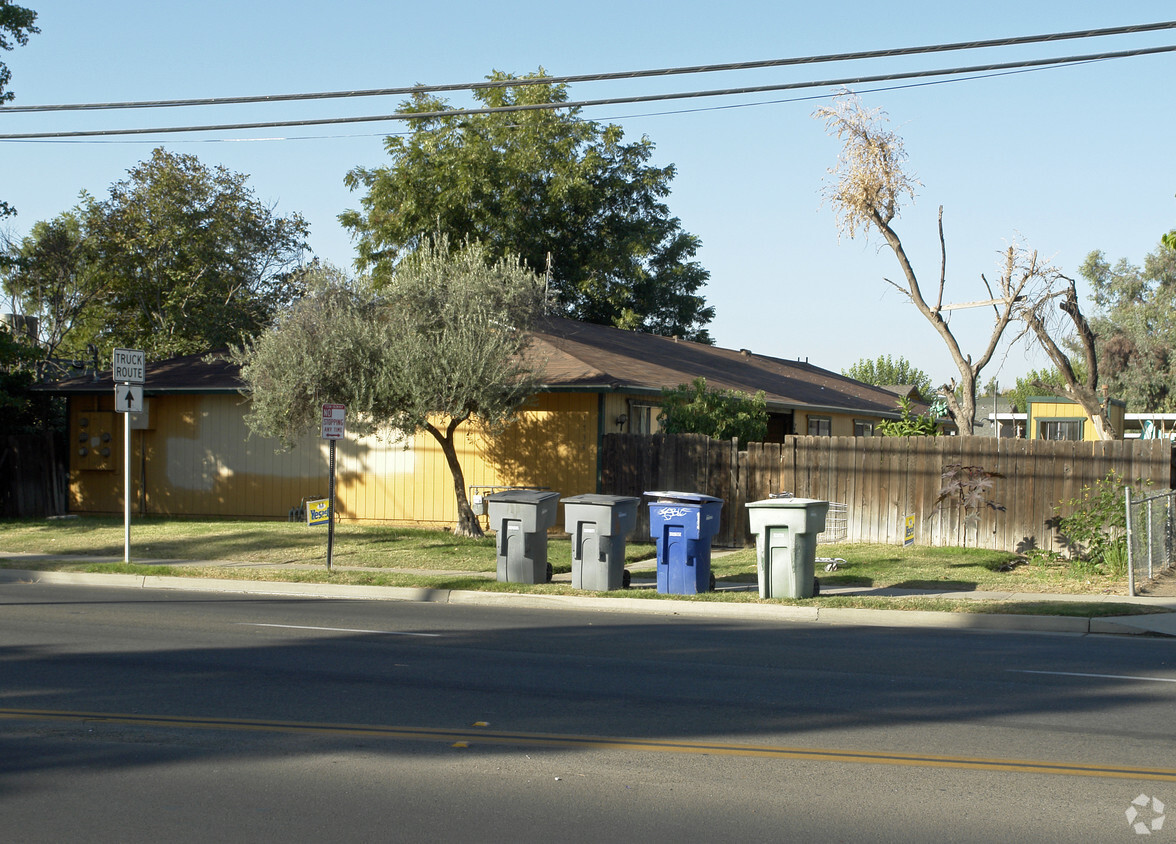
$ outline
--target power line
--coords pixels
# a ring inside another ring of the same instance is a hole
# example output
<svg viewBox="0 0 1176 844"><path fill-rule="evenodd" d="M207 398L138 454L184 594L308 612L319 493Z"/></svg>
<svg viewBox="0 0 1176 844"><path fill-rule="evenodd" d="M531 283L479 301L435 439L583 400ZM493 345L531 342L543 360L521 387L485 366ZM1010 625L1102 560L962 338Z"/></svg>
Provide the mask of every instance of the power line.
<svg viewBox="0 0 1176 844"><path fill-rule="evenodd" d="M552 76L459 83L324 92L122 102L16 106L3 106L0 113L36 113L69 111L134 109L268 103L450 92L545 84L565 84L771 68L843 61L853 61L1081 39L1176 29L1176 20L1146 24L944 44L742 62L580 75Z"/></svg>
<svg viewBox="0 0 1176 844"><path fill-rule="evenodd" d="M606 121L624 121L652 117L722 111L823 100L829 96L826 92L805 95L747 102L657 111L650 111L600 118ZM187 140L179 143L249 143L282 141L348 139L364 137L386 137L392 135L410 135L411 130L324 135L286 135L267 137L239 138L206 138ZM1035 67L1008 70L955 78L926 80L905 84L886 85L857 90L863 94L903 90L995 78L1001 76L1036 72L1059 68L1055 67ZM120 140L56 139L29 139L34 142L72 144L113 144L158 143L153 140Z"/></svg>
<svg viewBox="0 0 1176 844"><path fill-rule="evenodd" d="M578 109L602 106L775 92L820 87L840 87L871 83L1029 68L1053 67L1113 59L1176 52L1176 45L1141 49L963 67L770 85L589 100L555 102L479 108L449 109L425 112L396 112L392 114L330 118L149 128L0 134L0 141L15 141L225 131L316 126L444 118L544 110Z"/></svg>

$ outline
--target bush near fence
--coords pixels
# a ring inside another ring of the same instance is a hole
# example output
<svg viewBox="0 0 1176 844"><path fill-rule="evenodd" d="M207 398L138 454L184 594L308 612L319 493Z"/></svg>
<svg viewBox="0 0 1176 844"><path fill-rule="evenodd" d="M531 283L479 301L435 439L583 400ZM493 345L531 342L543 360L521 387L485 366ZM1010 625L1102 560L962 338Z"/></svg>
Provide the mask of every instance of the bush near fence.
<svg viewBox="0 0 1176 844"><path fill-rule="evenodd" d="M602 492L636 496L655 489L698 492L722 498L725 502L716 546L742 547L751 543L745 504L784 491L800 496L847 504L847 541L901 545L908 515L914 517L916 543L934 546L964 546L1013 551L1061 549L1050 523L1063 512L1058 509L1113 470L1135 483L1172 487L1172 443L1167 440L1128 440L1108 442L1067 442L1014 439L943 437L788 437L780 444L712 440L702 435L655 435L605 434L602 449ZM952 464L976 466L1001 474L990 496L1004 511L987 510L970 520L953 504L936 507L943 467ZM648 536L648 511L643 506L636 536Z"/></svg>

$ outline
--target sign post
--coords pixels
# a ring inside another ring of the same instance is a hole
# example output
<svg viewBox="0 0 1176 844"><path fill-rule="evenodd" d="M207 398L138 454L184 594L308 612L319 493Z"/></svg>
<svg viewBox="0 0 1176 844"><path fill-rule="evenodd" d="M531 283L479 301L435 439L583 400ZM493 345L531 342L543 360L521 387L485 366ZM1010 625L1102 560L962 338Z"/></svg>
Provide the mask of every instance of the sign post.
<svg viewBox="0 0 1176 844"><path fill-rule="evenodd" d="M114 382L116 411L124 414L124 563L130 563L131 465L130 413L142 410L143 404L143 385L145 378L145 352L141 350L115 349L113 353L112 368L112 377Z"/></svg>
<svg viewBox="0 0 1176 844"><path fill-rule="evenodd" d="M331 571L332 566L334 531L335 469L336 441L345 437L345 406L341 404L323 404L322 409L322 426L321 437L329 441L329 472L327 570Z"/></svg>

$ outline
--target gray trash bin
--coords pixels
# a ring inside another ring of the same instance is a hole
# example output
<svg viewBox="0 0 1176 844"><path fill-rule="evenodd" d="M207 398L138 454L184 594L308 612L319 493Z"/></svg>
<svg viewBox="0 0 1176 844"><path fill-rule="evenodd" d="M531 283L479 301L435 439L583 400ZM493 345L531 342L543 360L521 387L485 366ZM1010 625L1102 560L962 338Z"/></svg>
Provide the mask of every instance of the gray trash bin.
<svg viewBox="0 0 1176 844"><path fill-rule="evenodd" d="M503 582L526 583L545 583L551 579L551 570L547 558L547 529L555 525L559 496L558 492L531 490L506 490L486 496L490 527L496 531L497 567L497 580Z"/></svg>
<svg viewBox="0 0 1176 844"><path fill-rule="evenodd" d="M571 537L572 559L572 587L578 589L608 591L629 587L628 572L624 570L626 538L636 527L639 498L597 494L585 494L563 499L566 531Z"/></svg>
<svg viewBox="0 0 1176 844"><path fill-rule="evenodd" d="M816 537L824 530L829 501L797 498L774 498L747 503L751 532L756 535L757 566L760 598L812 598L817 589L815 575Z"/></svg>

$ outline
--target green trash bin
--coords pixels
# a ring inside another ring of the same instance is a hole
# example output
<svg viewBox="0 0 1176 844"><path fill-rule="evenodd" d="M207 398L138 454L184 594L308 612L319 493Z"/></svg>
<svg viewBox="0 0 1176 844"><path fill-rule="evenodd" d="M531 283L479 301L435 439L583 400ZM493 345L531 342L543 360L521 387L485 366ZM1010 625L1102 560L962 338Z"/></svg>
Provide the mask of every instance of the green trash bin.
<svg viewBox="0 0 1176 844"><path fill-rule="evenodd" d="M817 537L824 529L830 502L819 500L781 497L747 503L751 531L756 537L757 565L760 598L812 598L817 592L815 569Z"/></svg>

